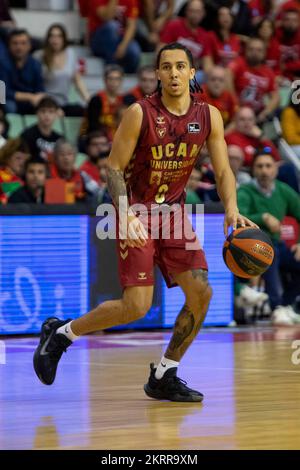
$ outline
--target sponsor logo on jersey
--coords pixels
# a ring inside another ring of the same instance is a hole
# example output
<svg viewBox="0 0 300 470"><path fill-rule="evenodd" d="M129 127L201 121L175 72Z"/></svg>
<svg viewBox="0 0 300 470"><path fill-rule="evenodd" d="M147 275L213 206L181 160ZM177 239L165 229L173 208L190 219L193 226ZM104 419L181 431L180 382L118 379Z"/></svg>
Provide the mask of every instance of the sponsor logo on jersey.
<svg viewBox="0 0 300 470"><path fill-rule="evenodd" d="M162 139L166 134L167 130L168 129L164 127L162 128L156 127L156 130L158 137Z"/></svg>
<svg viewBox="0 0 300 470"><path fill-rule="evenodd" d="M150 181L150 185L155 184L158 186L160 185L162 174L162 172L158 171L152 171L151 174Z"/></svg>
<svg viewBox="0 0 300 470"><path fill-rule="evenodd" d="M142 272L140 273L138 273L138 279L141 280L147 280L147 278L146 273Z"/></svg>
<svg viewBox="0 0 300 470"><path fill-rule="evenodd" d="M189 123L188 126L188 132L191 133L199 133L200 131L200 127L199 123Z"/></svg>
<svg viewBox="0 0 300 470"><path fill-rule="evenodd" d="M165 125L165 117L163 116L158 116L156 119L157 126L158 125Z"/></svg>

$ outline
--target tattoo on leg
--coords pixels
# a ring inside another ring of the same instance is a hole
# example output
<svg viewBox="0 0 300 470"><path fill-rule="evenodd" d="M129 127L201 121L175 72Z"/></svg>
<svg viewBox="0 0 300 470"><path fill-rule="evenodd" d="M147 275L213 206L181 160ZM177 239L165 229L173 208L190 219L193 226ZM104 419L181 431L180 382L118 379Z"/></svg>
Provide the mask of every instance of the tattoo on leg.
<svg viewBox="0 0 300 470"><path fill-rule="evenodd" d="M208 272L207 270L199 269L192 269L191 271L194 279L199 279L204 282L207 283L208 281Z"/></svg>
<svg viewBox="0 0 300 470"><path fill-rule="evenodd" d="M169 345L167 352L171 353L180 348L192 332L194 328L195 324L195 319L193 313L185 303L177 318L174 328L174 332Z"/></svg>
<svg viewBox="0 0 300 470"><path fill-rule="evenodd" d="M165 354L165 357L179 362L186 351L198 334L204 321L206 313L208 309L209 303L211 296L211 289L208 283L207 284L203 291L203 300L199 302L194 303L193 312L187 304L185 304L178 316L175 323L173 334ZM203 272L207 275L206 271Z"/></svg>

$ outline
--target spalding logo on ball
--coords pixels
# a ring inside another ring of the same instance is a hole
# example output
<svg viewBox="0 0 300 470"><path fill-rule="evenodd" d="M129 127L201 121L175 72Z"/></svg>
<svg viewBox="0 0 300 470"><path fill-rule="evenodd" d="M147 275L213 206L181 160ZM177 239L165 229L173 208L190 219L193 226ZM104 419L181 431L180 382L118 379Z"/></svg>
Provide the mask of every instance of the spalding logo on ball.
<svg viewBox="0 0 300 470"><path fill-rule="evenodd" d="M238 228L229 235L224 243L223 250L223 258L226 265L232 273L239 277L246 278L251 278L263 274L269 267L272 264L274 256L274 251L272 243L268 235L260 229L248 227L243 228Z"/></svg>

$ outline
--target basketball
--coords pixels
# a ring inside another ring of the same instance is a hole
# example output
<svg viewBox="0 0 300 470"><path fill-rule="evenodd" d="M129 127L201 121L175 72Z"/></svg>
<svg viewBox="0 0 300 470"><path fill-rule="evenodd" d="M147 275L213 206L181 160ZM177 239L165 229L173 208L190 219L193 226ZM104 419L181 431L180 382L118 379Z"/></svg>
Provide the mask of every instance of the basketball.
<svg viewBox="0 0 300 470"><path fill-rule="evenodd" d="M251 278L263 274L269 267L272 264L274 256L274 251L272 243L268 235L260 229L247 227L245 228L238 228L229 235L223 245L223 259L229 270L236 276L244 278Z"/></svg>

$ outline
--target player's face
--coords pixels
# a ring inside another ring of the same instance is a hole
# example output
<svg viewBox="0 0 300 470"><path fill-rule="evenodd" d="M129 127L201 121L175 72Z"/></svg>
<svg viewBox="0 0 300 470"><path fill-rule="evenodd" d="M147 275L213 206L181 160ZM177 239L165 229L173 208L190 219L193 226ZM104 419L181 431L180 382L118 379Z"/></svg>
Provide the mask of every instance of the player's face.
<svg viewBox="0 0 300 470"><path fill-rule="evenodd" d="M157 71L157 76L161 83L162 89L164 91L170 96L175 97L179 97L189 91L189 83L194 77L195 73L195 69L191 67L185 51L178 49L180 50L167 50L162 52L160 60L159 68Z"/></svg>
<svg viewBox="0 0 300 470"><path fill-rule="evenodd" d="M275 163L272 157L267 155L263 155L256 158L253 168L253 174L254 176L262 187L267 187L271 185L275 179L277 175L277 168Z"/></svg>
<svg viewBox="0 0 300 470"><path fill-rule="evenodd" d="M46 178L46 169L44 165L40 164L36 163L38 164L33 164L28 167L26 173L26 181L27 185L31 190L35 190L39 188L43 188L45 184Z"/></svg>

